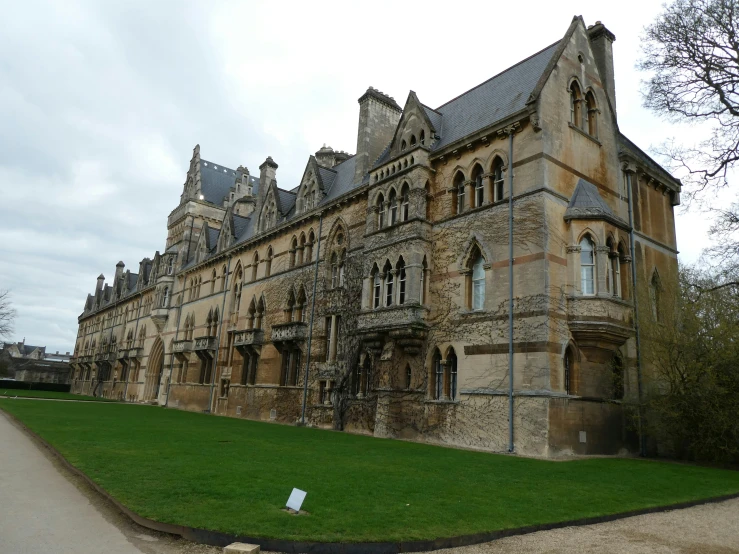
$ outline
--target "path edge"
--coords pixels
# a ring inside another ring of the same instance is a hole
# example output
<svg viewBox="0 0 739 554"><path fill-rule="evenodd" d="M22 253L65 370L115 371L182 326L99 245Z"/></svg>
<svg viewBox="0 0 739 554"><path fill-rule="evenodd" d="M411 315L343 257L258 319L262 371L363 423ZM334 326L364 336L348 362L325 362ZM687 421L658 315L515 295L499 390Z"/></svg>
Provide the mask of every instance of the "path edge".
<svg viewBox="0 0 739 554"><path fill-rule="evenodd" d="M65 469L78 477L135 523L151 530L178 536L195 543L224 547L235 542L258 544L263 550L296 554L398 554L408 552L422 552L480 544L508 537L561 528L598 524L641 515L665 512L739 498L738 493L661 506L628 511L619 513L516 528L428 540L384 542L342 543L327 543L251 537L165 523L143 517L125 506L83 472L70 463L59 451L14 415L0 408L1 413L39 445L43 447L57 459Z"/></svg>

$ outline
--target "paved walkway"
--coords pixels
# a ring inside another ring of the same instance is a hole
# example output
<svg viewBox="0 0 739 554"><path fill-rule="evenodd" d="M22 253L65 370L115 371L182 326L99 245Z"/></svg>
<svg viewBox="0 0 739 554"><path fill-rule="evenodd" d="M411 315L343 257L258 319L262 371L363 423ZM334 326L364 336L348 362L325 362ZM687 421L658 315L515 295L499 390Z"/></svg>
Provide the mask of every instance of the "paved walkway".
<svg viewBox="0 0 739 554"><path fill-rule="evenodd" d="M214 552L213 548L194 544L150 531L133 524L79 479L73 476L41 449L0 411L0 554L48 553L63 554L159 554Z"/></svg>

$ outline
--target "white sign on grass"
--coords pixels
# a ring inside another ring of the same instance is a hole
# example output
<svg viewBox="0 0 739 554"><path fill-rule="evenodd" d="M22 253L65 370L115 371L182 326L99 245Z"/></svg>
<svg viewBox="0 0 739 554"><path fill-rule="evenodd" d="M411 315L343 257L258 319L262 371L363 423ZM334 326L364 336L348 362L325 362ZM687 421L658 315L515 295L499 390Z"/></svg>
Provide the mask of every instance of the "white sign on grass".
<svg viewBox="0 0 739 554"><path fill-rule="evenodd" d="M294 488L286 504L287 507L296 511L299 512L303 502L307 494L306 492L296 488Z"/></svg>

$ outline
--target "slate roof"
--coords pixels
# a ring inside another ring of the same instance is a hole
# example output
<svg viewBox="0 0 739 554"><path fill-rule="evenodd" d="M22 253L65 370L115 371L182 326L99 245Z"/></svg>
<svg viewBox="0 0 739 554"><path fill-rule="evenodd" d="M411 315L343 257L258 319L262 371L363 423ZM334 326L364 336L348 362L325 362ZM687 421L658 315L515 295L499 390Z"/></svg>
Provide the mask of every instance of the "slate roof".
<svg viewBox="0 0 739 554"><path fill-rule="evenodd" d="M135 289L138 279L138 274L130 273L128 278L128 282L127 286L128 290L132 290Z"/></svg>
<svg viewBox="0 0 739 554"><path fill-rule="evenodd" d="M529 96L534 90L540 78L556 51L561 41L557 41L543 50L511 67L436 109L442 115L440 128L436 127L441 139L433 145L432 150L438 150L476 131L508 117L525 108Z"/></svg>
<svg viewBox="0 0 739 554"><path fill-rule="evenodd" d="M242 172L205 160L201 160L200 166L201 182L201 191L206 201L221 206L224 199L229 193L231 188L235 186L237 178L240 178ZM259 179L253 176L249 176L249 181L252 185L253 189L253 194L257 195Z"/></svg>
<svg viewBox="0 0 739 554"><path fill-rule="evenodd" d="M287 214L291 211L295 204L297 194L293 192L284 190L278 188L279 200L281 209L283 214Z"/></svg>
<svg viewBox="0 0 739 554"><path fill-rule="evenodd" d="M248 227L251 219L252 218L240 216L236 214L233 214L233 227L232 232L235 238L238 239L244 234Z"/></svg>
<svg viewBox="0 0 739 554"><path fill-rule="evenodd" d="M624 150L643 162L647 167L665 180L665 184L671 184L675 189L679 191L681 187L681 182L675 178L629 139L619 132L618 137L619 150Z"/></svg>
<svg viewBox="0 0 739 554"><path fill-rule="evenodd" d="M604 219L616 224L624 225L626 223L615 215L611 209L601 196L595 185L581 178L580 178L577 184L564 215L565 221L576 219Z"/></svg>
<svg viewBox="0 0 739 554"><path fill-rule="evenodd" d="M214 229L208 228L208 239L207 248L212 249L217 246L218 237L220 233L220 229Z"/></svg>

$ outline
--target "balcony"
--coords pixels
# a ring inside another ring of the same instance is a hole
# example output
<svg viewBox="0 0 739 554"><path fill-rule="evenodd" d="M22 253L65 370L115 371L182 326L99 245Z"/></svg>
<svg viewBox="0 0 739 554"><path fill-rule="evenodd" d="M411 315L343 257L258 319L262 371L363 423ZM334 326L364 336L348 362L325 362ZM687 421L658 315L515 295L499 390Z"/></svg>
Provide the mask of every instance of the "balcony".
<svg viewBox="0 0 739 554"><path fill-rule="evenodd" d="M608 350L613 350L624 343L634 333L633 308L630 302L609 296L573 296L568 298L567 307L568 325L573 336L580 346L602 348Z"/></svg>
<svg viewBox="0 0 739 554"><path fill-rule="evenodd" d="M117 352L116 359L122 360L128 358L128 349L124 348L120 348Z"/></svg>
<svg viewBox="0 0 739 554"><path fill-rule="evenodd" d="M258 352L264 341L264 333L262 329L251 329L247 330L230 331L234 336L234 345L242 354L246 353L250 349Z"/></svg>
<svg viewBox="0 0 739 554"><path fill-rule="evenodd" d="M168 318L169 309L165 307L159 307L152 310L150 316L156 327L160 333L164 327Z"/></svg>
<svg viewBox="0 0 739 554"><path fill-rule="evenodd" d="M273 343L285 343L302 341L306 339L307 335L307 324L303 322L290 322L272 326L272 332L271 339Z"/></svg>
<svg viewBox="0 0 739 554"><path fill-rule="evenodd" d="M128 357L131 358L140 358L143 354L143 347L133 347L128 349Z"/></svg>
<svg viewBox="0 0 739 554"><path fill-rule="evenodd" d="M193 350L201 359L209 358L213 358L217 347L217 338L213 336L206 336L195 338L193 342Z"/></svg>
<svg viewBox="0 0 739 554"><path fill-rule="evenodd" d="M193 349L193 340L177 340L173 342L173 352L176 357L179 361L184 362L188 361L189 354Z"/></svg>
<svg viewBox="0 0 739 554"><path fill-rule="evenodd" d="M386 336L394 340L409 354L418 354L427 335L428 327L425 321L428 309L419 305L402 305L366 311L359 315L357 325L357 332L363 337L363 341L370 347L380 347Z"/></svg>

